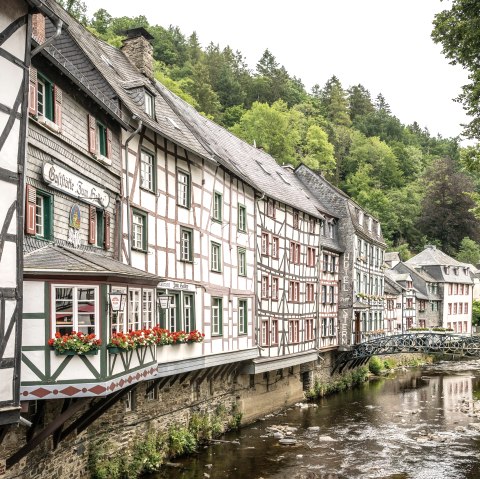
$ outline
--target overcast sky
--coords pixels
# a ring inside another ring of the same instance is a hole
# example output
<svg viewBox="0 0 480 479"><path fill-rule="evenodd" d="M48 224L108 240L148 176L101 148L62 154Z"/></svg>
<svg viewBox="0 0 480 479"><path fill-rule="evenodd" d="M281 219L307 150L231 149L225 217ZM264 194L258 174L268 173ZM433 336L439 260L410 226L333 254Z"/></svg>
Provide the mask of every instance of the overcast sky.
<svg viewBox="0 0 480 479"><path fill-rule="evenodd" d="M187 36L195 30L203 47L212 42L241 51L252 70L265 49L269 49L290 74L301 78L308 91L316 83L322 86L333 75L338 76L345 88L361 82L374 97L381 92L389 103L392 111L403 123L409 124L416 120L421 126L426 126L432 134L440 133L444 138L461 134L461 123L468 121L462 106L452 100L459 94L461 86L467 82L467 73L458 66L450 66L441 52L441 48L430 39L434 14L450 6L450 1L428 0L244 0L236 2L221 0L134 0L86 0L89 17L99 8L104 8L113 16L130 16L145 15L150 23L164 26L175 25Z"/></svg>

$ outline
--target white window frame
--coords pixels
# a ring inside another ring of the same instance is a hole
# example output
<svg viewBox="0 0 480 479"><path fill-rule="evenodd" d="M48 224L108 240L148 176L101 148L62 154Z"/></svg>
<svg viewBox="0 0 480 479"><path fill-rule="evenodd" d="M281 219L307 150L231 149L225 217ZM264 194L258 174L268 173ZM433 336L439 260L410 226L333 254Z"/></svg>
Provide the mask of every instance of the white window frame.
<svg viewBox="0 0 480 479"><path fill-rule="evenodd" d="M78 289L94 289L94 313L95 317L94 324L94 334L98 337L100 336L99 323L99 286L95 285L86 285L82 284L78 285L74 284L59 284L51 284L51 312L52 316L51 327L51 336L54 337L57 329L56 302L56 290L60 288L72 288L72 313L73 311L72 320L72 331L79 332L78 315Z"/></svg>
<svg viewBox="0 0 480 479"><path fill-rule="evenodd" d="M145 224L146 218L144 215L133 212L132 215L132 248L143 251L144 249ZM140 221L137 220L140 219Z"/></svg>
<svg viewBox="0 0 480 479"><path fill-rule="evenodd" d="M213 208L213 214L212 216L215 221L217 221L221 222L223 219L223 196L220 192L214 191Z"/></svg>
<svg viewBox="0 0 480 479"><path fill-rule="evenodd" d="M238 302L238 322L239 334L246 334L248 331L248 300L246 299L239 299Z"/></svg>
<svg viewBox="0 0 480 479"><path fill-rule="evenodd" d="M238 275L241 276L245 276L247 275L246 256L246 249L244 248L240 248L239 246L238 251Z"/></svg>
<svg viewBox="0 0 480 479"><path fill-rule="evenodd" d="M190 198L190 180L191 178L189 173L177 169L177 196L178 194L177 203L178 205L185 208L190 208L191 199Z"/></svg>
<svg viewBox="0 0 480 479"><path fill-rule="evenodd" d="M221 272L222 270L222 248L221 244L215 242L211 242L211 256L210 261L211 271L216 272Z"/></svg>
<svg viewBox="0 0 480 479"><path fill-rule="evenodd" d="M185 228L181 228L180 233L181 238L180 239L180 257L181 261L189 262L193 262L193 246L192 241L193 235L193 231Z"/></svg>
<svg viewBox="0 0 480 479"><path fill-rule="evenodd" d="M44 237L45 233L45 205L44 196L37 194L36 196L35 219L35 233L37 236Z"/></svg>
<svg viewBox="0 0 480 479"><path fill-rule="evenodd" d="M151 192L154 192L155 183L154 180L154 168L155 166L154 155L146 151L141 150L140 172L141 180L141 188L145 189Z"/></svg>
<svg viewBox="0 0 480 479"><path fill-rule="evenodd" d="M211 315L211 321L212 335L218 336L222 336L222 330L223 330L221 322L223 317L223 310L222 312L223 304L223 299L218 297L212 298Z"/></svg>
<svg viewBox="0 0 480 479"><path fill-rule="evenodd" d="M127 330L140 330L142 325L142 290L139 288L129 288L127 298L128 307L127 320ZM137 322L134 317L138 313Z"/></svg>
<svg viewBox="0 0 480 479"><path fill-rule="evenodd" d="M154 289L142 289L142 320L141 329L151 329L155 324L155 312L154 293Z"/></svg>
<svg viewBox="0 0 480 479"><path fill-rule="evenodd" d="M145 107L145 113L152 118L154 117L154 96L149 93L145 91L144 97Z"/></svg>

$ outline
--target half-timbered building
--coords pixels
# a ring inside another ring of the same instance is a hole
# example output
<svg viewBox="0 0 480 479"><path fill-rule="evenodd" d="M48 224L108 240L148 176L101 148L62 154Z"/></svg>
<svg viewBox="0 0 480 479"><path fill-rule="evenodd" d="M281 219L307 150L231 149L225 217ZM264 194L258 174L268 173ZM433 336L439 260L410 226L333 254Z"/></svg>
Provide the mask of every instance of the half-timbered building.
<svg viewBox="0 0 480 479"><path fill-rule="evenodd" d="M23 202L23 193L27 103L28 67L30 60L30 42L31 16L29 12L31 4L23 0L5 0L0 11L0 66L2 73L0 80L0 180L1 199L0 206L0 439L3 435L4 427L18 421L20 412L20 362L22 299L22 272L23 212L21 206ZM2 467L0 459L0 475Z"/></svg>
<svg viewBox="0 0 480 479"><path fill-rule="evenodd" d="M361 342L374 331L380 331L383 327L383 302L384 280L383 267L384 253L386 246L381 231L380 223L365 211L343 192L304 165L300 165L296 170L296 174L311 192L325 203L338 219L338 234L342 248L344 252L340 260L339 291L339 300L340 348L346 347Z"/></svg>

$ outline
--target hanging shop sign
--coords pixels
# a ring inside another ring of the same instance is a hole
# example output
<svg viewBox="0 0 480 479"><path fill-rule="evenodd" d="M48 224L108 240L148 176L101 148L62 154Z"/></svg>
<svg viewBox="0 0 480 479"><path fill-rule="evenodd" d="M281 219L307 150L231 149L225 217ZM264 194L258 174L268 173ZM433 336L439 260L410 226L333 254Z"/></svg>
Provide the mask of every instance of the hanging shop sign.
<svg viewBox="0 0 480 479"><path fill-rule="evenodd" d="M102 188L59 166L45 161L43 168L43 177L50 187L54 188L74 197L96 206L108 207L110 200L108 193Z"/></svg>
<svg viewBox="0 0 480 479"><path fill-rule="evenodd" d="M163 282L158 283L157 288L161 289L172 290L183 291L187 291L194 292L195 290L195 285L188 283L184 283L172 281L163 281Z"/></svg>

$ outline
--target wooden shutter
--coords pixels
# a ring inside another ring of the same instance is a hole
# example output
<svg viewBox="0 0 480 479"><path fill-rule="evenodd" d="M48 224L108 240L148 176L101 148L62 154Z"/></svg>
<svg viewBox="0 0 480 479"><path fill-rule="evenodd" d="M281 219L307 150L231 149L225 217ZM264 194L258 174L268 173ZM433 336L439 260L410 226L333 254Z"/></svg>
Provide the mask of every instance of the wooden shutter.
<svg viewBox="0 0 480 479"><path fill-rule="evenodd" d="M88 115L88 148L90 153L95 154L96 154L96 120L92 115Z"/></svg>
<svg viewBox="0 0 480 479"><path fill-rule="evenodd" d="M56 85L54 85L53 93L54 99L54 117L55 123L60 129L61 131L62 125L62 109L63 93L61 89Z"/></svg>
<svg viewBox="0 0 480 479"><path fill-rule="evenodd" d="M109 213L105 212L104 219L104 247L106 250L110 249L111 244L110 243L110 229L111 217Z"/></svg>
<svg viewBox="0 0 480 479"><path fill-rule="evenodd" d="M95 244L96 240L96 210L95 206L91 205L90 207L89 205L89 226L88 243L91 244Z"/></svg>
<svg viewBox="0 0 480 479"><path fill-rule="evenodd" d="M29 113L33 115L37 115L38 111L37 110L38 87L37 86L37 70L33 67L30 66L29 71Z"/></svg>
<svg viewBox="0 0 480 479"><path fill-rule="evenodd" d="M112 132L111 130L107 128L106 131L106 157L110 159L112 158Z"/></svg>
<svg viewBox="0 0 480 479"><path fill-rule="evenodd" d="M26 184L26 203L25 226L25 230L26 234L32 235L36 235L36 188L29 184Z"/></svg>

